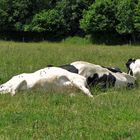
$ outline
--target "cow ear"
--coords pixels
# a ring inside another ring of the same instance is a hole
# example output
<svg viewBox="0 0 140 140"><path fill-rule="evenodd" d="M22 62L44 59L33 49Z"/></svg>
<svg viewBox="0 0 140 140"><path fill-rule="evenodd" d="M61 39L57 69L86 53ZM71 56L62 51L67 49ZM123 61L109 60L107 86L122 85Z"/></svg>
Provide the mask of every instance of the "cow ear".
<svg viewBox="0 0 140 140"><path fill-rule="evenodd" d="M52 64L48 64L47 67L53 67L53 65Z"/></svg>
<svg viewBox="0 0 140 140"><path fill-rule="evenodd" d="M133 61L133 58L131 58L127 60L129 61L127 62L132 61Z"/></svg>
<svg viewBox="0 0 140 140"><path fill-rule="evenodd" d="M135 61L135 58L132 58L132 61Z"/></svg>
<svg viewBox="0 0 140 140"><path fill-rule="evenodd" d="M128 69L133 60L132 59L131 57L130 60L129 58L126 64L126 66Z"/></svg>
<svg viewBox="0 0 140 140"><path fill-rule="evenodd" d="M128 59L128 63L129 62L135 61L135 58L132 58Z"/></svg>

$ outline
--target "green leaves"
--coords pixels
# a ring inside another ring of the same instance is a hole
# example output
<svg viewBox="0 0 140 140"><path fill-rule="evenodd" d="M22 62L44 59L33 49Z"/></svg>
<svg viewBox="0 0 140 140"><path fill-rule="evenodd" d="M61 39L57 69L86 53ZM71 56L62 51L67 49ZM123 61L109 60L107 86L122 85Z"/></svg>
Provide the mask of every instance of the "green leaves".
<svg viewBox="0 0 140 140"><path fill-rule="evenodd" d="M138 34L140 30L140 0L113 0L115 1L109 0L105 0L107 1L102 0L98 0L90 6L88 10L84 11L82 20L80 21L80 25L83 30L87 33L93 35L96 33L105 33L112 32L112 36L114 32L115 33L120 35L130 35L132 40L134 41L135 39L135 34Z"/></svg>
<svg viewBox="0 0 140 140"><path fill-rule="evenodd" d="M140 36L139 34L140 30L140 0L81 0L57 0L59 1L53 0L0 0L0 31L3 32L7 31L11 32L36 32L44 34L44 33L50 35L50 34L60 36L63 38L67 36L82 35L84 34L95 35L103 33L104 34L110 34L111 36L116 35L122 37L127 37L129 36L133 38ZM116 38L118 37L113 37Z"/></svg>
<svg viewBox="0 0 140 140"><path fill-rule="evenodd" d="M59 13L57 10L53 9L52 10L48 10L48 11L43 10L43 11L39 13L34 16L32 21L30 25L29 26L31 28L28 28L32 31L37 32L46 32L46 31L50 33L54 33L58 31L62 31L60 30L62 29L66 30L64 29L65 27L65 22L63 18ZM28 26L25 27L27 29L26 27Z"/></svg>
<svg viewBox="0 0 140 140"><path fill-rule="evenodd" d="M119 1L117 5L117 9L116 16L118 23L116 26L116 31L121 34L129 34L134 32L134 20L133 22L134 14L135 2L132 0L122 0L124 1Z"/></svg>
<svg viewBox="0 0 140 140"><path fill-rule="evenodd" d="M83 18L80 23L82 30L83 28L86 32L91 33L105 31L112 31L114 27L115 23L115 10L114 3L112 1L108 0L104 1L98 1L92 4L89 8L89 10L85 11L83 15Z"/></svg>
<svg viewBox="0 0 140 140"><path fill-rule="evenodd" d="M134 19L134 26L136 31L139 32L140 32L140 0L138 0L138 4L136 6L134 13L135 14Z"/></svg>

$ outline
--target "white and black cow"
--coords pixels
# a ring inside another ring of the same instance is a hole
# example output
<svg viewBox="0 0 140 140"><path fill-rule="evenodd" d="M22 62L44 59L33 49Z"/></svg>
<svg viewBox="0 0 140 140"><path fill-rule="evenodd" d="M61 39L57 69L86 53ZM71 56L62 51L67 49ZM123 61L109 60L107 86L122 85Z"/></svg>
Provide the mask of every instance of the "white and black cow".
<svg viewBox="0 0 140 140"><path fill-rule="evenodd" d="M128 74L129 74L136 77L136 78L140 77L140 59L129 59L126 64L126 66L128 70Z"/></svg>
<svg viewBox="0 0 140 140"><path fill-rule="evenodd" d="M3 94L7 93L11 93L11 95L15 95L16 92L23 90L27 90L39 88L44 89L47 91L54 90L61 90L76 88L81 90L84 94L90 96L88 97L93 97L93 96L89 90L88 87L86 80L86 78L78 74L72 73L64 69L56 67L48 67L37 71L33 73L25 73L14 76L8 81L0 86L0 93Z"/></svg>
<svg viewBox="0 0 140 140"><path fill-rule="evenodd" d="M88 85L90 86L94 86L98 85L102 88L112 87L111 86L118 88L123 87L129 87L134 85L135 83L135 77L132 76L126 73L120 71L120 69L116 68L111 68L103 67L99 65L97 65L90 63L82 61L75 61L77 62L72 62L72 63L68 65L63 65L59 67L61 67L68 70L69 71L78 73L80 75L84 76L87 80Z"/></svg>

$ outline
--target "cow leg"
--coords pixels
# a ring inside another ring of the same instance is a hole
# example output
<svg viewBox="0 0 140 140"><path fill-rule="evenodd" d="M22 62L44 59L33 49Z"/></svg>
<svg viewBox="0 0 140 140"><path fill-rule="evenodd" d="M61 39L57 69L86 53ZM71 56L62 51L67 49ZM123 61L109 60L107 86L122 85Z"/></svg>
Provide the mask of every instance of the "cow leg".
<svg viewBox="0 0 140 140"><path fill-rule="evenodd" d="M93 96L89 90L89 89L84 86L80 86L79 89L82 89L80 90L84 92L82 93L86 93L84 94L90 97L94 97Z"/></svg>
<svg viewBox="0 0 140 140"><path fill-rule="evenodd" d="M81 90L84 94L90 97L94 97L93 96L87 87L87 85L85 81L84 80L80 81L75 80L72 82L74 86Z"/></svg>
<svg viewBox="0 0 140 140"><path fill-rule="evenodd" d="M13 97L16 93L17 92L21 90L23 90L27 89L27 82L24 80L22 81L16 85L13 86L15 87L12 87L10 92Z"/></svg>

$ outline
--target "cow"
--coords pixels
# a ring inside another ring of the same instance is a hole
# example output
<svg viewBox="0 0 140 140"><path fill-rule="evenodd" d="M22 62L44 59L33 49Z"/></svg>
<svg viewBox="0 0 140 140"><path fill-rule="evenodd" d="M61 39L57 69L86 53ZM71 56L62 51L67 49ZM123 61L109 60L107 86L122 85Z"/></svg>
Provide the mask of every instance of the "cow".
<svg viewBox="0 0 140 140"><path fill-rule="evenodd" d="M98 65L83 61L75 61L77 62L73 62L68 65L68 63L65 67L65 65L59 66L62 68L67 69L71 72L79 71L75 73L79 73L77 74L84 76L87 80L88 85L91 86L97 86L97 85L102 89L110 87L120 88L123 87L130 87L135 85L135 77L132 76L124 72L123 72L118 68L113 68L105 67ZM73 67L73 69L69 69L69 65L71 67Z"/></svg>
<svg viewBox="0 0 140 140"><path fill-rule="evenodd" d="M140 77L140 59L133 59L135 58L131 59L133 58L129 59L128 60L126 64L126 66L128 70L128 74L129 74L136 77L136 78Z"/></svg>
<svg viewBox="0 0 140 140"><path fill-rule="evenodd" d="M11 95L15 95L18 91L25 90L39 89L39 88L43 89L47 91L56 91L76 88L80 90L86 95L90 97L94 97L93 96L90 91L87 84L86 78L82 76L75 73L72 73L64 69L57 67L47 67L43 69L41 69L32 73L24 73L14 76L4 84L0 85L0 93L2 94L11 93Z"/></svg>

